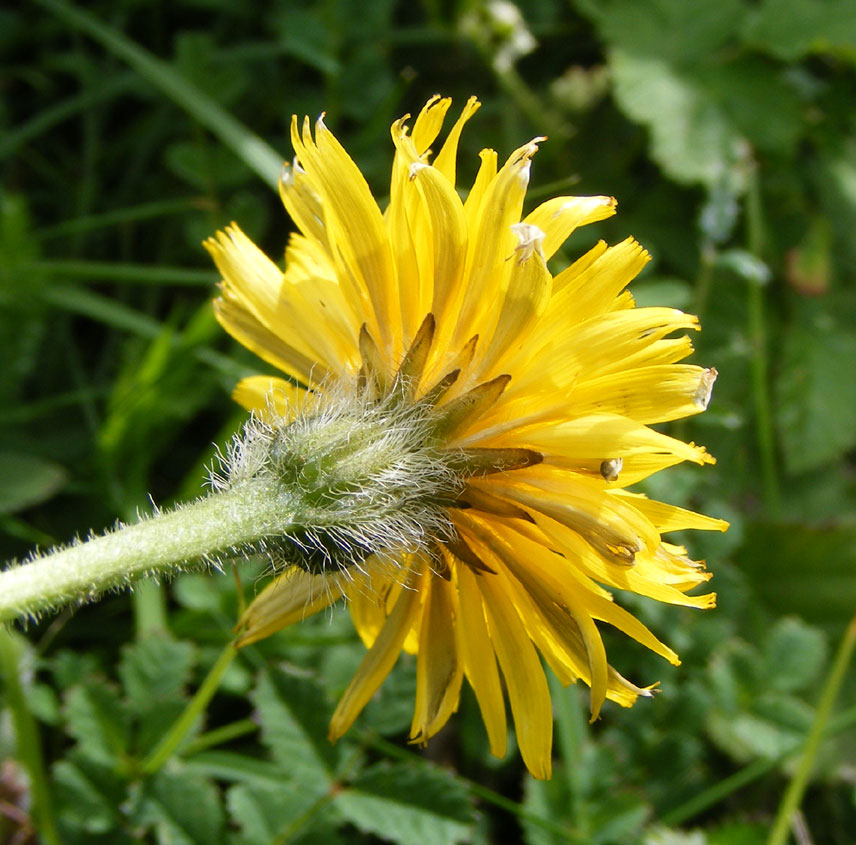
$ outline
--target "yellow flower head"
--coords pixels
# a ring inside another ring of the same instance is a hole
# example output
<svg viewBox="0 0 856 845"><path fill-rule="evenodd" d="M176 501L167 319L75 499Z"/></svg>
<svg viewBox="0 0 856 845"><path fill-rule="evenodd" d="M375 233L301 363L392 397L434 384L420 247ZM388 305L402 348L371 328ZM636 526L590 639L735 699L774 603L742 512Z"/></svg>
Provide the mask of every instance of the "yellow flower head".
<svg viewBox="0 0 856 845"><path fill-rule="evenodd" d="M322 121L291 124L296 161L282 173L281 198L298 228L286 250L284 273L234 225L205 243L224 278L216 315L229 333L289 378L251 377L238 384L234 398L268 425L285 470L296 478L338 467L311 500L348 508L349 528L321 513L311 529L284 530L278 576L253 602L242 621L242 644L258 640L345 596L367 653L332 717L331 738L343 735L391 670L402 649L417 656L416 702L410 737L421 743L437 732L456 709L464 677L475 691L493 754L504 756L506 743L505 684L524 762L536 778L550 775L552 732L550 697L538 652L565 685L580 679L590 686L592 720L607 698L627 707L651 691L630 683L608 664L597 623L611 624L676 665L678 657L639 621L612 601L610 586L673 604L710 608L714 595L686 595L709 577L701 565L660 535L683 528L725 530L726 523L647 498L626 489L652 473L686 460L701 464L713 461L704 450L648 428L705 410L716 372L680 362L693 348L682 330L698 328L696 318L670 308L637 308L626 287L649 259L633 238L610 247L601 242L554 277L546 264L576 227L611 216L617 203L610 197L557 197L522 215L531 162L540 137L517 149L500 168L494 150L482 150L480 170L464 202L456 190L456 153L461 130L480 104L472 97L435 155L432 151L451 101L434 96L409 128L404 117L391 126L395 151L388 208L382 212L357 167Z"/></svg>

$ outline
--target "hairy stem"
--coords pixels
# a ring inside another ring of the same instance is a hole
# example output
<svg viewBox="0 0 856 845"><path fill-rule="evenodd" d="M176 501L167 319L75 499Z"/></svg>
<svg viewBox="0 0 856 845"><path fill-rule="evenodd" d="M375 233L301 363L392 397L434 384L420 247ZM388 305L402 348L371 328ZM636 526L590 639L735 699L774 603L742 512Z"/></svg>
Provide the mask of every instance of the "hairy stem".
<svg viewBox="0 0 856 845"><path fill-rule="evenodd" d="M295 499L274 479L256 477L172 511L159 514L80 544L52 551L23 565L0 572L0 622L33 615L68 604L94 599L107 590L128 585L144 576L169 576L202 559L218 557L289 531L295 524Z"/></svg>

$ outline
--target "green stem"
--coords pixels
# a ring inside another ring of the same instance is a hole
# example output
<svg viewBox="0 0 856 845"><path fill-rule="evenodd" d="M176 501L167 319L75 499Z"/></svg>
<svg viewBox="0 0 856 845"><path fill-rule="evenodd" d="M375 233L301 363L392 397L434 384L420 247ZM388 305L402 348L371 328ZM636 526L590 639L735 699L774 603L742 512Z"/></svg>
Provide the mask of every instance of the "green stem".
<svg viewBox="0 0 856 845"><path fill-rule="evenodd" d="M0 572L0 622L33 615L68 604L89 600L108 590L129 585L141 577L173 575L200 559L210 559L229 554L234 548L256 543L263 538L279 536L295 526L293 498L276 482L268 478L256 478L169 512L161 513L87 542L53 551L26 564Z"/></svg>
<svg viewBox="0 0 856 845"><path fill-rule="evenodd" d="M784 795L768 840L768 845L783 845L787 841L792 819L799 807L813 768L824 732L856 645L856 615L848 625L824 685L816 715L797 770Z"/></svg>
<svg viewBox="0 0 856 845"><path fill-rule="evenodd" d="M584 799L583 768L581 762L583 749L587 735L586 718L583 714L583 707L577 686L562 687L561 683L552 673L548 673L548 682L555 712L558 746L564 764L563 775L568 795L568 802L572 823L580 842L589 841L590 827Z"/></svg>
<svg viewBox="0 0 856 845"><path fill-rule="evenodd" d="M163 92L214 134L266 182L276 190L284 158L263 140L248 130L213 99L178 73L167 63L142 48L119 32L101 22L93 15L62 0L36 0L40 5L48 9L67 24L91 37L130 65L137 73Z"/></svg>
<svg viewBox="0 0 856 845"><path fill-rule="evenodd" d="M204 711L217 689L222 678L237 653L234 643L229 642L223 650L201 685L180 716L155 748L144 760L141 768L144 773L151 774L160 769L169 759Z"/></svg>
<svg viewBox="0 0 856 845"><path fill-rule="evenodd" d="M8 707L11 712L16 737L17 755L29 775L33 807L33 814L40 840L49 845L61 845L53 818L48 781L43 762L40 737L35 720L27 705L26 696L19 677L19 658L18 635L0 626L0 662Z"/></svg>
<svg viewBox="0 0 856 845"><path fill-rule="evenodd" d="M760 454L762 480L766 507L770 516L775 518L780 510L781 498L779 489L774 431L769 390L768 354L764 308L764 297L760 281L749 280L747 296L748 328L752 349L751 370L758 445ZM761 260L764 244L762 203L758 174L754 171L750 177L746 200L748 252Z"/></svg>
<svg viewBox="0 0 856 845"><path fill-rule="evenodd" d="M211 730L195 738L188 743L183 750L183 756L191 756L241 737L258 732L259 728L258 722L251 718L245 718Z"/></svg>

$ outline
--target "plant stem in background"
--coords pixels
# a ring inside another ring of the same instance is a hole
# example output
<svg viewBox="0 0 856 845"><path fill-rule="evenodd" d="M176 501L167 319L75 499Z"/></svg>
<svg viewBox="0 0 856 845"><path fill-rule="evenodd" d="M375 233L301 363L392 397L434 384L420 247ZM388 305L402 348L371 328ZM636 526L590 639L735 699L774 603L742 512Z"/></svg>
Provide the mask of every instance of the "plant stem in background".
<svg viewBox="0 0 856 845"><path fill-rule="evenodd" d="M216 691L223 676L237 653L234 643L229 642L223 650L201 685L180 716L151 753L142 763L142 771L147 774L152 774L164 765L191 729L194 723L202 714Z"/></svg>
<svg viewBox="0 0 856 845"><path fill-rule="evenodd" d="M17 748L17 755L29 775L29 787L32 799L32 813L40 839L47 845L59 845L60 841L53 817L47 775L44 767L40 737L35 720L27 704L26 696L20 680L20 660L19 635L0 626L0 662L6 701L12 716Z"/></svg>
<svg viewBox="0 0 856 845"><path fill-rule="evenodd" d="M856 645L856 616L854 616L846 630L824 685L811 731L808 737L798 768L785 793L781 803L767 845L785 845L794 815L798 810L815 762L826 726Z"/></svg>
<svg viewBox="0 0 856 845"><path fill-rule="evenodd" d="M775 519L780 510L781 502L778 478L774 430L772 418L769 384L768 355L763 293L760 281L749 279L747 286L748 331L752 348L752 386L765 504L769 516ZM759 179L757 167L750 172L746 201L748 251L762 261L763 245L763 217Z"/></svg>

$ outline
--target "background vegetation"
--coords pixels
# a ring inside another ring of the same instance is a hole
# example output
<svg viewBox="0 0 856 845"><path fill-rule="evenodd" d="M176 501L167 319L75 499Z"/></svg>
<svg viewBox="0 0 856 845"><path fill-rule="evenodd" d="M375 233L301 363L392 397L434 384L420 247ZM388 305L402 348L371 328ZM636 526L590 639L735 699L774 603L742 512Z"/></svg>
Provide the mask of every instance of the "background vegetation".
<svg viewBox="0 0 856 845"><path fill-rule="evenodd" d="M0 148L0 558L11 558L143 511L199 493L212 452L242 421L228 395L237 378L262 368L216 326L209 305L216 276L199 242L233 218L274 256L282 253L290 223L270 187L279 159L244 134L249 129L286 158L289 115L326 113L380 197L388 190L390 122L438 92L485 103L463 137L460 172L465 185L484 145L506 153L533 135L550 135L534 163L531 202L560 193L616 195L620 215L571 239L565 258L581 253L597 236L615 242L632 232L655 257L633 290L642 304L672 304L702 315L697 360L721 372L709 413L676 427L679 436L705 443L720 461L715 469L677 468L651 480L651 493L732 521L728 535L687 539L714 572L720 608L706 614L623 598L685 661L676 670L617 637L609 643L611 661L637 682L662 681L662 695L627 712L612 706L589 728L583 689L555 687L556 774L549 784L530 779L515 752L493 760L472 697L426 752L406 747L415 666L404 659L353 732L333 748L324 739L327 716L363 652L345 613L313 619L242 653L210 687L214 695L175 748L157 746L227 646L240 599L232 577L195 575L105 600L2 637L3 707L0 732L0 839L62 843L478 842L676 843L742 845L765 842L792 777L812 776L794 823L799 842L852 843L856 820L856 683L846 677L817 755L803 753L837 649L856 605L856 283L856 6L847 0L526 0L520 2L277 0L246 4L212 0L88 2L85 14L60 0L0 9L3 58ZM241 593L253 594L255 572L243 567Z"/></svg>

